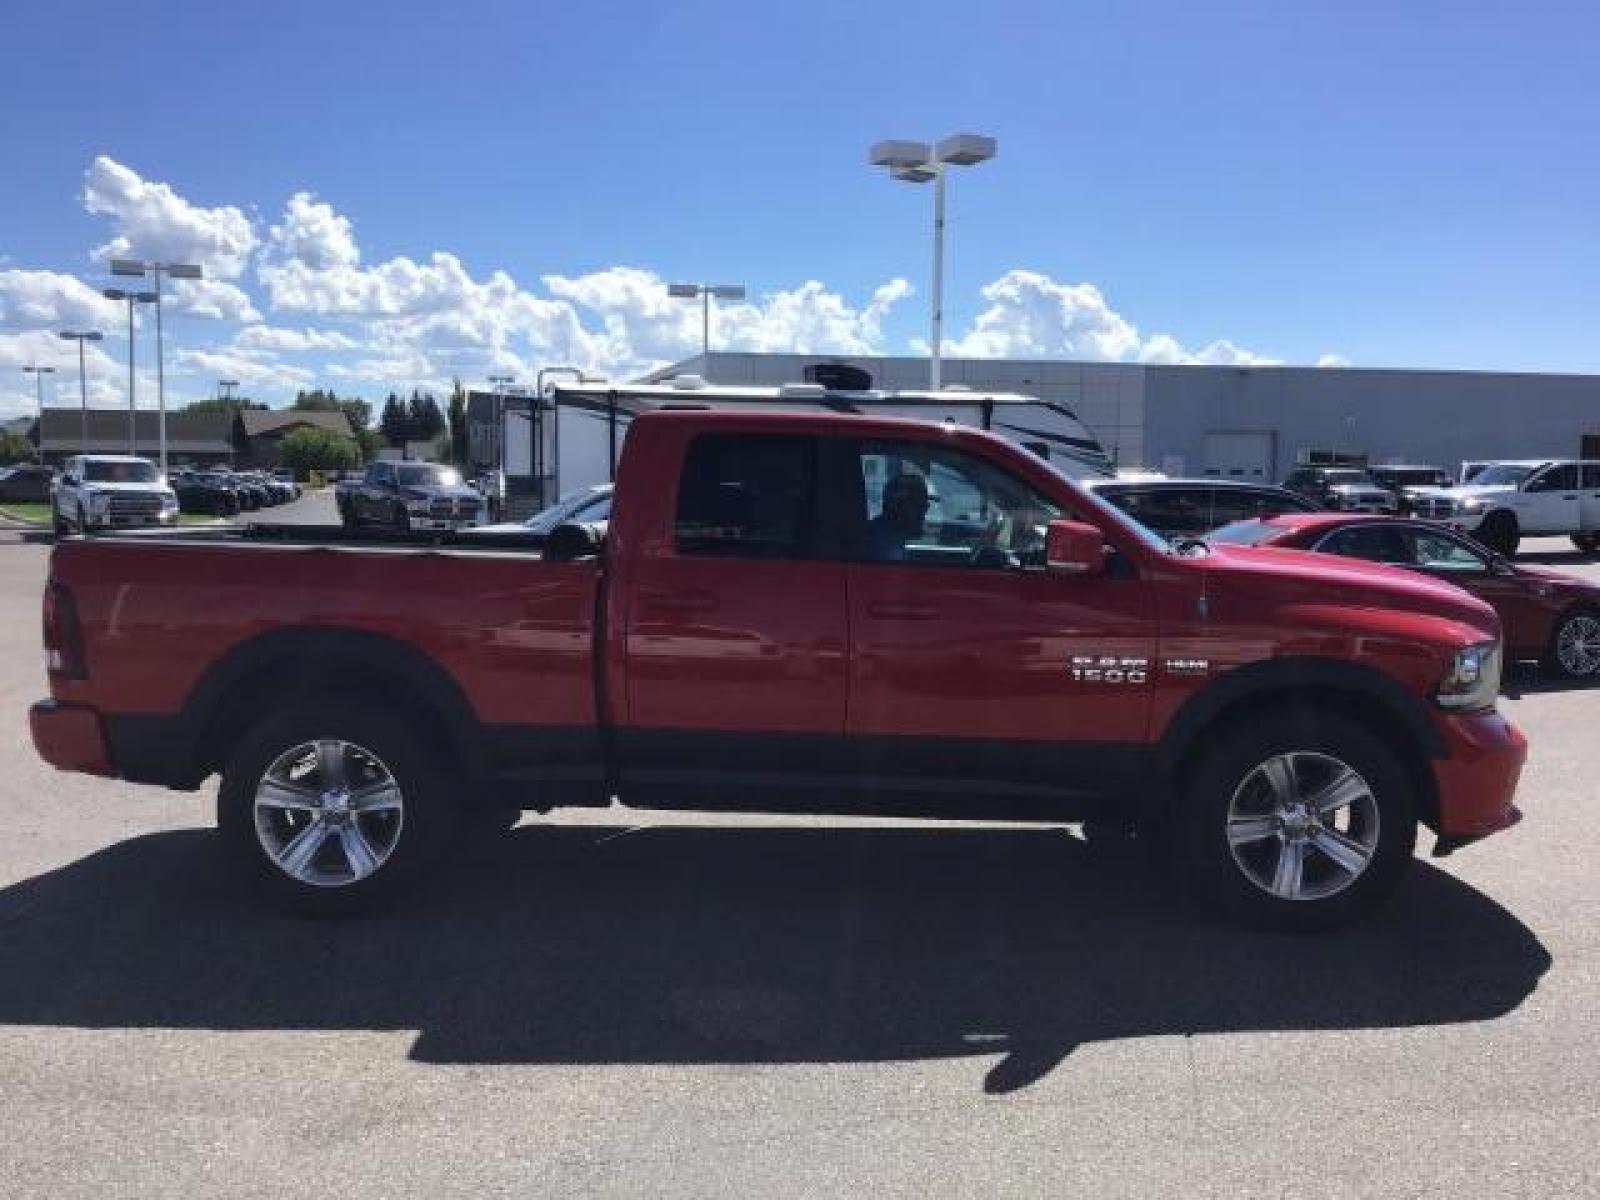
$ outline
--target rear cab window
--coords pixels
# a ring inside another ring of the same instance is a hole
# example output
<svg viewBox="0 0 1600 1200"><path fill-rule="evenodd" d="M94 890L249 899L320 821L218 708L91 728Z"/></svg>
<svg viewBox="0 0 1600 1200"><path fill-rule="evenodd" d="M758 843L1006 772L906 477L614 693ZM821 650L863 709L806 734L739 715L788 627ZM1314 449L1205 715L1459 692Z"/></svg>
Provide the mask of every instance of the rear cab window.
<svg viewBox="0 0 1600 1200"><path fill-rule="evenodd" d="M679 555L769 559L799 559L816 557L818 448L814 438L788 435L711 434L698 436L689 444L680 478L674 518L674 548Z"/></svg>

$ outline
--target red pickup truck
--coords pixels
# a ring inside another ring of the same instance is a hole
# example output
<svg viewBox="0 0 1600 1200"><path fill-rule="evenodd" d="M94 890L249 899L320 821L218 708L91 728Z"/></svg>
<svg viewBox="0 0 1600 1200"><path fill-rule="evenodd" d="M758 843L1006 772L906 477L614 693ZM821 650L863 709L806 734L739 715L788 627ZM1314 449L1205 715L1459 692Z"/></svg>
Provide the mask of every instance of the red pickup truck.
<svg viewBox="0 0 1600 1200"><path fill-rule="evenodd" d="M248 870L293 907L339 911L392 895L436 859L461 821L485 810L624 803L638 807L1050 821L1138 820L1168 846L1202 893L1237 918L1281 928L1324 928L1352 918L1391 892L1412 857L1418 821L1436 830L1442 852L1511 825L1526 741L1496 710L1501 629L1491 608L1454 587L1391 568L1292 551L1162 541L1016 445L978 430L850 415L663 411L638 418L625 445L608 526L563 526L539 549L468 538L285 541L209 531L63 539L52 556L44 623L52 698L32 709L34 744L56 767L191 790L219 772L218 824Z"/></svg>

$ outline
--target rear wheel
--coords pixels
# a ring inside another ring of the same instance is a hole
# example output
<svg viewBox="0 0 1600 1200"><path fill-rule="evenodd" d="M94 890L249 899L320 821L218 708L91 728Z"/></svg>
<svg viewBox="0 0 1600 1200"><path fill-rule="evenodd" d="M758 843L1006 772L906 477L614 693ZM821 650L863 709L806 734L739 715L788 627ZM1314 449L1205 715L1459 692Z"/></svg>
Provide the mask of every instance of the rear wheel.
<svg viewBox="0 0 1600 1200"><path fill-rule="evenodd" d="M408 533L411 529L410 515L402 502L395 506L391 519L392 526L397 532Z"/></svg>
<svg viewBox="0 0 1600 1200"><path fill-rule="evenodd" d="M1551 635L1551 643L1547 658L1549 665L1560 674L1572 679L1591 679L1600 674L1600 611L1586 609L1565 614L1557 623Z"/></svg>
<svg viewBox="0 0 1600 1200"><path fill-rule="evenodd" d="M1478 539L1495 552L1507 558L1514 557L1520 544L1520 530L1516 517L1509 512L1499 511L1490 514L1484 521L1478 533Z"/></svg>
<svg viewBox="0 0 1600 1200"><path fill-rule="evenodd" d="M58 503L52 505L52 524L54 533L58 537L67 536L71 531L70 525L62 514Z"/></svg>
<svg viewBox="0 0 1600 1200"><path fill-rule="evenodd" d="M1600 533L1582 533L1570 535L1573 546L1582 553L1592 555L1600 550Z"/></svg>
<svg viewBox="0 0 1600 1200"><path fill-rule="evenodd" d="M1307 712L1244 724L1201 757L1187 788L1178 843L1194 882L1215 906L1244 923L1290 931L1313 931L1337 927L1365 915L1393 892L1411 861L1416 835L1416 804L1404 769L1389 748L1361 725L1332 714Z"/></svg>
<svg viewBox="0 0 1600 1200"><path fill-rule="evenodd" d="M387 901L415 882L448 846L456 829L447 767L429 748L430 741L397 716L368 708L366 700L321 700L267 717L246 734L225 767L218 803L218 822L227 844L253 879L285 909L307 915L333 915L362 910Z"/></svg>

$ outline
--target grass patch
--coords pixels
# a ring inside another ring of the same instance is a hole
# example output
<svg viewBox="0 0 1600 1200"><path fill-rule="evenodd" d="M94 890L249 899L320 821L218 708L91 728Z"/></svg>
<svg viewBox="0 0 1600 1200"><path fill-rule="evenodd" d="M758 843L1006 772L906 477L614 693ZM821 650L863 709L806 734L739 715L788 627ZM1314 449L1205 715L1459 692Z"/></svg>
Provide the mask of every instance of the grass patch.
<svg viewBox="0 0 1600 1200"><path fill-rule="evenodd" d="M42 524L49 524L51 519L51 506L47 503L30 503L8 502L0 506L0 512L16 520L34 522Z"/></svg>

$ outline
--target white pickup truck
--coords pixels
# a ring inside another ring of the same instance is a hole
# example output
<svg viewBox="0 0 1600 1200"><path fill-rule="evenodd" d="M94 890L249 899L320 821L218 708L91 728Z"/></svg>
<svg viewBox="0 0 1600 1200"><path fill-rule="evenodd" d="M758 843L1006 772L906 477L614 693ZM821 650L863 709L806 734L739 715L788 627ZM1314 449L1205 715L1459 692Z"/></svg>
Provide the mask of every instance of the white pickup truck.
<svg viewBox="0 0 1600 1200"><path fill-rule="evenodd" d="M1514 555L1523 535L1568 535L1578 549L1588 554L1600 550L1600 460L1554 459L1496 461L1473 476L1470 484L1447 488L1417 489L1413 492L1415 515L1447 523L1506 556Z"/></svg>
<svg viewBox="0 0 1600 1200"><path fill-rule="evenodd" d="M174 491L153 462L143 458L117 455L80 455L68 458L52 490L52 523L57 535L118 527L172 525L178 520L179 505Z"/></svg>

